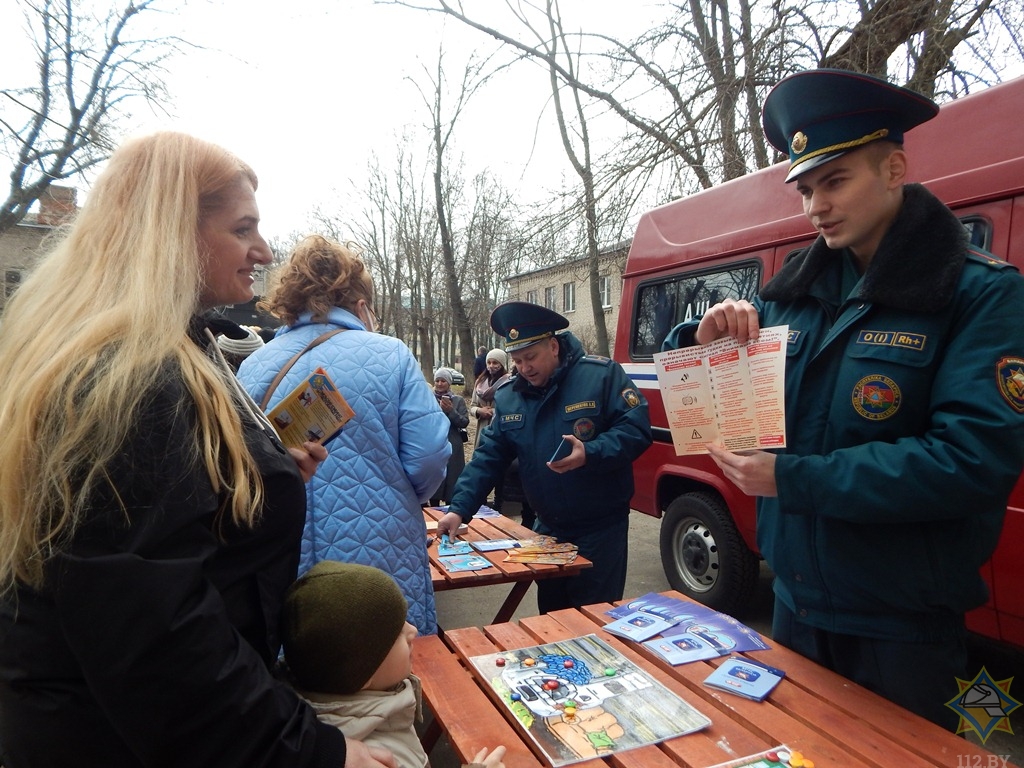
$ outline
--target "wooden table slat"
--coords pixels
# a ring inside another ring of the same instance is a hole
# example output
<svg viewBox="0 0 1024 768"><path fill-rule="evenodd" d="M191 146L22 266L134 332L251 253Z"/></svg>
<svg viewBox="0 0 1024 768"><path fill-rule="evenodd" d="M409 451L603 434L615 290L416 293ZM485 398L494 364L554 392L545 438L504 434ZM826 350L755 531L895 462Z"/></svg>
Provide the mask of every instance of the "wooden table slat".
<svg viewBox="0 0 1024 768"><path fill-rule="evenodd" d="M506 746L507 752L503 761L507 768L538 768L542 765L491 703L466 670L443 644L437 635L418 637L413 644L413 672L421 679L424 699L448 736L453 749L463 763L468 763L480 749L492 749L500 745Z"/></svg>
<svg viewBox="0 0 1024 768"><path fill-rule="evenodd" d="M844 768L864 768L872 764L858 760L840 749L813 728L766 702L757 702L741 697L718 692L703 685L703 681L714 667L707 662L695 662L670 669L685 672L678 676L669 672L655 676L660 682L713 720L724 715L740 724L760 741L766 744L762 749L782 743L798 748L817 762L818 758ZM533 620L547 618L562 626L561 634L551 625L545 627L543 643L585 634L595 633L629 660L649 670L651 662L635 649L639 647L605 632L579 611L558 611L543 617L531 617L520 622L535 627L542 623ZM723 762L737 756L719 751L719 758L712 762Z"/></svg>
<svg viewBox="0 0 1024 768"><path fill-rule="evenodd" d="M577 575L583 569L592 567L592 562L579 555L576 560L566 565L504 562L508 551L472 552L489 560L491 567L475 571L448 571L440 561L439 546L436 535L429 534L427 540L432 585L435 592L503 584L511 585L510 592L495 618L496 622L509 620L518 608L531 583L537 580ZM477 542L511 538L522 540L536 536L531 530L506 517L473 518L468 525L468 530L456 537L460 540ZM423 507L424 522L437 522L445 513L436 507Z"/></svg>
<svg viewBox="0 0 1024 768"><path fill-rule="evenodd" d="M484 679L486 671L471 669L470 657L560 641L595 633L626 658L709 717L713 724L699 732L577 764L581 768L701 768L756 753L783 743L802 752L820 768L832 766L846 768L948 768L959 765L1001 765L1000 758L981 747L946 731L781 646L749 654L750 658L782 668L787 675L762 703L706 687L702 682L724 658L673 666L640 645L604 632L609 605L595 605L474 628L451 630L430 648L442 659L447 654L446 677L456 668L462 672L458 696L467 685L475 689L474 707L485 707L512 733L517 744L535 759L545 761L503 702ZM464 706L452 707L441 704L438 718L454 743L465 743L459 719L471 718ZM433 696L452 696L451 686L435 679L430 690L424 685L425 696L433 708ZM666 591L667 596L686 601L683 595Z"/></svg>

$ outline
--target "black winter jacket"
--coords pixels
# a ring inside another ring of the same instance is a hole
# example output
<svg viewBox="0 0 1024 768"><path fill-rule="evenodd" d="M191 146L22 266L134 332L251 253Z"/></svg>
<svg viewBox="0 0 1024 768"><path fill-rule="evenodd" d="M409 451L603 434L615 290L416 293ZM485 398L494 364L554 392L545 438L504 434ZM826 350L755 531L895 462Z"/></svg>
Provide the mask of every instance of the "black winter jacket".
<svg viewBox="0 0 1024 768"><path fill-rule="evenodd" d="M109 471L110 482L94 494L87 516L68 547L48 562L42 591L20 588L0 604L0 742L7 767L118 766L245 766L343 766L346 750L341 732L318 723L312 710L270 673L279 649L277 625L284 592L295 576L305 509L305 491L294 460L253 422L245 423L247 441L263 478L266 502L253 530L236 527L227 514L219 530L214 521L220 501L194 451L195 407L178 376L170 375L148 401L135 433ZM116 502L115 492L127 506L127 517Z"/></svg>

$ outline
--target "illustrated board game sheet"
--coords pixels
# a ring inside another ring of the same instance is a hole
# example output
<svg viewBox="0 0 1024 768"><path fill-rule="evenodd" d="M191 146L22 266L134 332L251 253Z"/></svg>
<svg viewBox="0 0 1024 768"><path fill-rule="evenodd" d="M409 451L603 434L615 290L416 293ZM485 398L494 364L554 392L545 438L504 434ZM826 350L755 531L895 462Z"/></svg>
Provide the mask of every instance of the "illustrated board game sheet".
<svg viewBox="0 0 1024 768"><path fill-rule="evenodd" d="M477 656L470 659L481 677L488 682L552 767L558 767L656 743L702 729L711 723L708 718L594 635L532 647Z"/></svg>

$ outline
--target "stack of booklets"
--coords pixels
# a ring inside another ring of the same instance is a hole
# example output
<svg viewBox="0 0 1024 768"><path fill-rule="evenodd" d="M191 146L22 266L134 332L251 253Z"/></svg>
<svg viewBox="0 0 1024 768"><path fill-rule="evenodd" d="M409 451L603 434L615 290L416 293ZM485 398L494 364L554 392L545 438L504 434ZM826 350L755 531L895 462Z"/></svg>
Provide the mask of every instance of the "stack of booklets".
<svg viewBox="0 0 1024 768"><path fill-rule="evenodd" d="M438 561L450 572L480 570L493 567L487 559L473 553L472 547L468 542L460 541L449 541L445 536L438 541L439 555Z"/></svg>
<svg viewBox="0 0 1024 768"><path fill-rule="evenodd" d="M783 678L785 673L781 670L743 657L731 656L703 681L705 685L761 702Z"/></svg>
<svg viewBox="0 0 1024 768"><path fill-rule="evenodd" d="M608 631L638 642L671 664L675 665L714 658L732 653L764 650L771 648L758 633L735 619L701 604L684 601L654 593L649 594L606 612L614 620L603 627ZM649 632L642 631L638 624L644 624Z"/></svg>
<svg viewBox="0 0 1024 768"><path fill-rule="evenodd" d="M509 552L504 562L565 565L572 562L577 558L578 546L568 543L558 543L553 537L543 536L532 539L520 540L520 546Z"/></svg>

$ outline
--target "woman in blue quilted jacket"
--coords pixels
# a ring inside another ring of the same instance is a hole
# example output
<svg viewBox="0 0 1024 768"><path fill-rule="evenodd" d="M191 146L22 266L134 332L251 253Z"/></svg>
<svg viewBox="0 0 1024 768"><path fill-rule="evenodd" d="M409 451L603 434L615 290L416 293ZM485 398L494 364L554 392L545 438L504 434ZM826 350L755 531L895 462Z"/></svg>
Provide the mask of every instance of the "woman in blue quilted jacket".
<svg viewBox="0 0 1024 768"><path fill-rule="evenodd" d="M408 620L423 634L437 633L436 617L421 505L441 482L450 453L447 417L441 412L412 352L398 339L376 333L372 278L354 249L317 235L302 240L276 274L261 307L280 318L284 324L274 339L246 359L239 368L239 380L257 402L261 402L272 381L289 360L313 342L334 332L300 356L270 395L268 410L318 367L326 369L356 415L327 446L329 455L307 487L307 510L299 571L300 575L321 560L337 560L374 566L394 576L409 604Z"/></svg>

